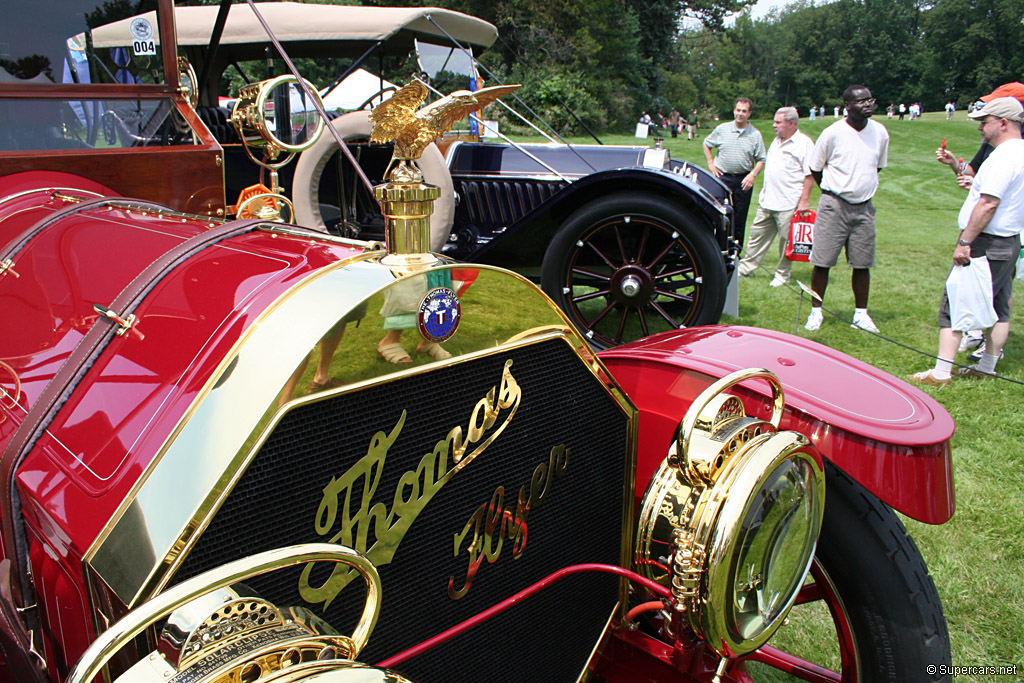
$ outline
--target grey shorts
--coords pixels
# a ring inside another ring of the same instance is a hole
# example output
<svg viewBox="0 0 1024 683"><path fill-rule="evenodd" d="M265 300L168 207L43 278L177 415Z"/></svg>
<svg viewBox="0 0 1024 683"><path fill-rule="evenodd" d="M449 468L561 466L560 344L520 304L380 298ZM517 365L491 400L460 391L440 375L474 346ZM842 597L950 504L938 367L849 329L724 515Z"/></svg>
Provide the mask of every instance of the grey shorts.
<svg viewBox="0 0 1024 683"><path fill-rule="evenodd" d="M1012 287L1016 269L1016 261L1021 249L1020 236L1000 237L982 233L975 238L971 245L971 257L976 258L983 255L987 256L993 285L993 306L996 312L998 322L1010 322L1010 300L1012 296ZM951 328L949 304L945 286L943 288L938 317L939 328Z"/></svg>
<svg viewBox="0 0 1024 683"><path fill-rule="evenodd" d="M860 204L851 204L833 195L823 193L820 199L814 230L814 239L810 261L815 267L833 268L836 264L840 253L845 246L848 264L854 268L869 268L874 266L875 256L875 208L870 200Z"/></svg>

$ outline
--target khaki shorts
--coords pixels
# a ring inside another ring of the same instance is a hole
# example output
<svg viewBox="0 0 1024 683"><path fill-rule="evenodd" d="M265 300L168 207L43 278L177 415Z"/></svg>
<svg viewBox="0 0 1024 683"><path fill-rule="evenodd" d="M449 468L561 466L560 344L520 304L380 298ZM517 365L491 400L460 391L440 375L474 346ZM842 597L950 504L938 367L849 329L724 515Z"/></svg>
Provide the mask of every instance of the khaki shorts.
<svg viewBox="0 0 1024 683"><path fill-rule="evenodd" d="M845 246L848 264L854 268L869 268L874 266L875 258L875 210L870 200L860 204L851 204L833 195L823 193L820 199L814 230L814 239L810 261L815 267L833 268L836 264L840 253Z"/></svg>

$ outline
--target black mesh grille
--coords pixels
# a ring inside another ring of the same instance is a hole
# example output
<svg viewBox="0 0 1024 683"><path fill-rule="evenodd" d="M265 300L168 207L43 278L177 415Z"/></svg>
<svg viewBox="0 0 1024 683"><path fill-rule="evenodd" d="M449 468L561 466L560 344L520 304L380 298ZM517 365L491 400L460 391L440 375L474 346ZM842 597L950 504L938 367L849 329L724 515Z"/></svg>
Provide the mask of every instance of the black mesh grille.
<svg viewBox="0 0 1024 683"><path fill-rule="evenodd" d="M330 540L339 523L321 537L313 526L325 487L364 455L375 432L391 433L404 409L409 412L401 432L389 451L371 503L382 503L390 513L401 474L415 470L422 457L457 424L466 429L474 405L499 383L506 360L512 360L511 372L522 391L522 402L508 426L487 449L442 487L414 521L390 564L379 567L384 589L383 613L361 661L378 662L468 618L562 567L583 562L620 563L623 485L632 475L627 470L628 420L563 341L556 340L514 350L295 408L285 417L266 442L184 562L178 581L237 557L302 542ZM422 681L570 681L578 676L617 601L617 580L607 575L589 574L568 578L466 634L404 664L399 670ZM465 582L472 531L455 557L453 539L501 485L505 490L505 508L514 510L519 491L558 444L568 446L570 455L565 475L553 479L541 506L529 512L526 549L517 560L507 539L493 564L484 559L466 597L453 601L447 593L450 577L458 588ZM297 589L301 568L271 574L251 583L263 596L281 605L303 605ZM314 608L341 631L349 632L362 606L364 587L357 579L326 609ZM321 586L330 568L318 565L309 583Z"/></svg>

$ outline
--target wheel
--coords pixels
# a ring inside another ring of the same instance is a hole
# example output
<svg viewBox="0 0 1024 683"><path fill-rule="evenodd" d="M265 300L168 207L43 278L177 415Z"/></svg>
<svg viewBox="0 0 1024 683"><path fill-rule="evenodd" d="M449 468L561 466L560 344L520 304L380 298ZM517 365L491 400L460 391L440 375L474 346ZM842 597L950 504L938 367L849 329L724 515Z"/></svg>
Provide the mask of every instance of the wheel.
<svg viewBox="0 0 1024 683"><path fill-rule="evenodd" d="M321 207L320 188L325 169L338 152L338 145L333 135L325 131L313 146L301 153L295 168L293 198L296 209L296 222L300 225L323 231L327 230ZM441 188L441 196L435 201L431 221L430 243L432 252L440 252L451 232L454 217L455 199L454 186L443 156L432 142L417 162L424 176L424 182ZM371 130L368 111L354 111L336 118L331 123L345 142L368 141ZM376 205L376 201L360 183L353 191L366 193L369 204Z"/></svg>
<svg viewBox="0 0 1024 683"><path fill-rule="evenodd" d="M724 304L726 281L725 263L710 228L695 220L677 205L654 196L637 193L623 193L605 197L576 210L562 226L545 253L542 268L542 287L596 348L606 348L665 330L718 322Z"/></svg>
<svg viewBox="0 0 1024 683"><path fill-rule="evenodd" d="M827 490L823 527L810 577L802 589L786 625L763 647L731 670L726 678L736 683L790 681L892 682L899 683L950 680L950 676L929 675L929 668L952 664L948 633L937 591L916 545L892 510L834 466L826 462Z"/></svg>

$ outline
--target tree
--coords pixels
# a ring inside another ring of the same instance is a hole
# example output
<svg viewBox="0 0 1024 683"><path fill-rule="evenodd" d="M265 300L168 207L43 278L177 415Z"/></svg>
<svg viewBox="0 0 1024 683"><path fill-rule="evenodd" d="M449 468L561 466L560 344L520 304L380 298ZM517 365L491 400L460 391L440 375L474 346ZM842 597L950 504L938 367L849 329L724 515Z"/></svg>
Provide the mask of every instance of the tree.
<svg viewBox="0 0 1024 683"><path fill-rule="evenodd" d="M483 61L506 81L525 83L520 96L572 129L576 123L558 112L557 98L571 97L570 106L583 108L582 117L591 127L621 129L633 124L642 109L667 110L679 103L666 96L678 97L688 89L680 75L676 42L682 17L696 18L713 26L721 26L726 16L752 4L754 0L533 0L439 0L437 4L491 21L499 28L500 40ZM381 0L381 4L414 4L407 0Z"/></svg>
<svg viewBox="0 0 1024 683"><path fill-rule="evenodd" d="M1024 55L1020 48L1024 41L1024 4L1017 0L939 0L924 14L922 43L917 56L922 65L922 88L936 95L935 101L956 97L962 106L989 92L1002 83L1020 80L1024 66Z"/></svg>

